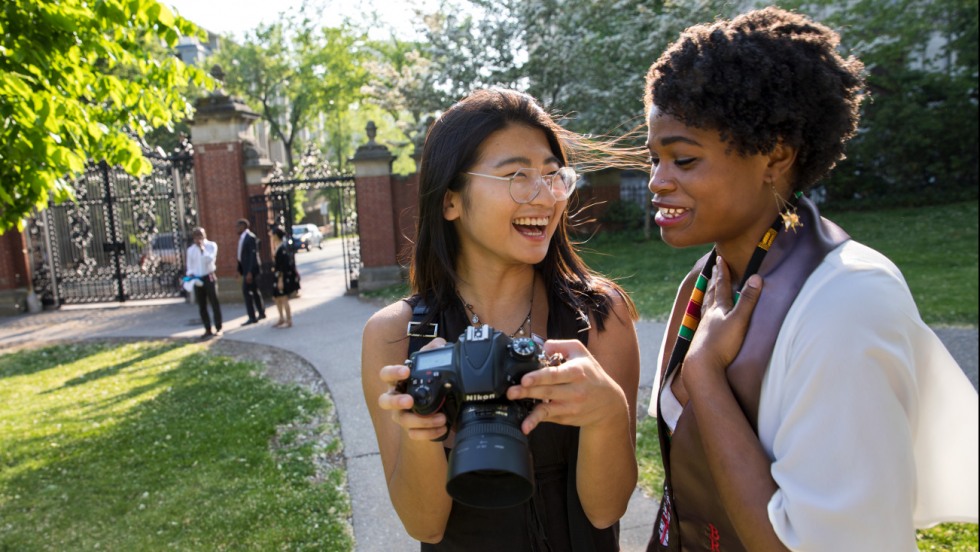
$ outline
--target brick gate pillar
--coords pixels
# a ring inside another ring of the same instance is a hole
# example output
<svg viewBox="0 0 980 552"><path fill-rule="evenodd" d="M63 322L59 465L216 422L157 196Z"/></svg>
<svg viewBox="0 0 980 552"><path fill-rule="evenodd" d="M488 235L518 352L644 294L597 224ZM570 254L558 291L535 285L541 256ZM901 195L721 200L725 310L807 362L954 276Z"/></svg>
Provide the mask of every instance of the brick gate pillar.
<svg viewBox="0 0 980 552"><path fill-rule="evenodd" d="M401 281L401 268L397 262L397 233L400 227L396 212L396 204L393 191L392 165L394 158L385 146L375 142L376 125L371 120L366 127L369 142L359 147L351 160L355 167L357 216L362 266L357 289L368 291L381 288Z"/></svg>
<svg viewBox="0 0 980 552"><path fill-rule="evenodd" d="M27 260L27 250L24 235L14 227L0 236L0 316L5 316L18 314L27 311L28 284L29 274Z"/></svg>
<svg viewBox="0 0 980 552"><path fill-rule="evenodd" d="M196 102L194 119L191 123L191 139L194 149L195 176L199 207L199 221L210 239L218 244L217 274L219 279L219 293L222 301L243 301L237 271L237 243L236 220L249 217L249 197L265 194L265 185L274 166L258 146L252 125L260 117L240 100L228 95L220 89ZM260 236L264 246L270 242L266 236Z"/></svg>

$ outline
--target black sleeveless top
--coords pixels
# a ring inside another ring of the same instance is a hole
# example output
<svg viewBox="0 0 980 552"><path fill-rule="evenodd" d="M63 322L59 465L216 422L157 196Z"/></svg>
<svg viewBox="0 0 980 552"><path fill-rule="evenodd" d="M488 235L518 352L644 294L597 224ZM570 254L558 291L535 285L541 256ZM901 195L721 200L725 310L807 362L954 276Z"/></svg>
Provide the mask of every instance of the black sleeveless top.
<svg viewBox="0 0 980 552"><path fill-rule="evenodd" d="M437 544L421 543L421 552L610 552L619 550L619 523L602 530L595 528L586 517L578 497L575 479L579 428L544 422L528 436L535 469L535 491L530 500L515 507L496 509L479 509L454 502L442 541ZM573 308L549 294L548 339L577 339L588 346L588 322ZM451 342L457 340L469 323L461 307L438 315L439 336ZM420 299L418 295L405 300L414 308Z"/></svg>

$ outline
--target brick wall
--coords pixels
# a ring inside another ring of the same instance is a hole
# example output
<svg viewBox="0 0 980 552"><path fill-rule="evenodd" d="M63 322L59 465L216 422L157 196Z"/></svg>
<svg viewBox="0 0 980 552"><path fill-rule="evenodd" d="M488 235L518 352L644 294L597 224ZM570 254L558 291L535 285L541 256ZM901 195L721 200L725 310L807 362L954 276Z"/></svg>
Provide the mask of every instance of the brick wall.
<svg viewBox="0 0 980 552"><path fill-rule="evenodd" d="M396 264L396 222L392 189L393 180L390 175L378 175L380 176L357 177L356 184L358 223L360 242L361 260L365 268L385 267Z"/></svg>
<svg viewBox="0 0 980 552"><path fill-rule="evenodd" d="M219 253L217 263L217 276L222 277L233 277L237 275L237 245L239 236L236 230L236 221L241 218L247 218L249 191L245 184L245 177L243 168L244 158L241 143L228 143L195 145L195 169L199 206L199 222L206 231L209 239L218 243ZM255 193L260 194L264 191L261 186L255 186Z"/></svg>
<svg viewBox="0 0 980 552"><path fill-rule="evenodd" d="M23 235L14 228L0 236L0 290L9 290L27 287L27 269L25 255L26 244Z"/></svg>

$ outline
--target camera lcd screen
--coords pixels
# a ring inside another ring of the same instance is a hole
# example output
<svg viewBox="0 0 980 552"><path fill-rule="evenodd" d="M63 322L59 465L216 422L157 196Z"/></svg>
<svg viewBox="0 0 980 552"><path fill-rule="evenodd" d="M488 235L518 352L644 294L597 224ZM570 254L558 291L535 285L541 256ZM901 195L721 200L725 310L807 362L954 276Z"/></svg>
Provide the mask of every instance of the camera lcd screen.
<svg viewBox="0 0 980 552"><path fill-rule="evenodd" d="M437 350L427 351L423 354L417 355L415 361L416 368L420 370L438 369L450 365L452 360L453 347L445 347Z"/></svg>

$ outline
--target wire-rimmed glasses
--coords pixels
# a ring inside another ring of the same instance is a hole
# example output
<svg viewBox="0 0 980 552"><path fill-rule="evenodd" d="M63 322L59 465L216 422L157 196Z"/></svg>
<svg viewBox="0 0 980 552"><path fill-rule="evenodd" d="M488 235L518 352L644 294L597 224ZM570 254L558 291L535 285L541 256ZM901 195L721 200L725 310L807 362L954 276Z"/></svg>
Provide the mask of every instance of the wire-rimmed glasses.
<svg viewBox="0 0 980 552"><path fill-rule="evenodd" d="M549 188L556 200L560 201L568 198L574 190L577 179L577 175L572 167L562 167L553 173L542 175L538 169L532 168L520 168L510 176L504 177L472 172L466 172L465 174L509 182L509 191L513 200L520 204L525 204L534 200L543 188Z"/></svg>

